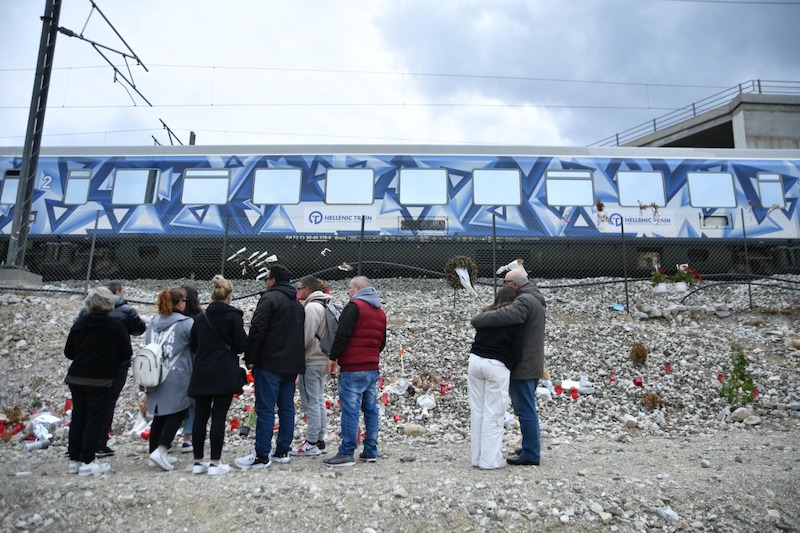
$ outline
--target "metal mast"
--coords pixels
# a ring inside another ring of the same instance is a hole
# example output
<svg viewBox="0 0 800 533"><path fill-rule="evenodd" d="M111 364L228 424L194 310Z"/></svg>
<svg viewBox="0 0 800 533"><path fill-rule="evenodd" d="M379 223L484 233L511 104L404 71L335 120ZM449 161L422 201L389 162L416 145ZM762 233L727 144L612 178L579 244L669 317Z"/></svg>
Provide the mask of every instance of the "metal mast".
<svg viewBox="0 0 800 533"><path fill-rule="evenodd" d="M42 18L43 23L38 58L23 152L23 158L12 226L6 262L7 266L23 268L24 263L26 243L30 227L30 219L42 134L56 41L61 4L61 0L47 0L44 14Z"/></svg>

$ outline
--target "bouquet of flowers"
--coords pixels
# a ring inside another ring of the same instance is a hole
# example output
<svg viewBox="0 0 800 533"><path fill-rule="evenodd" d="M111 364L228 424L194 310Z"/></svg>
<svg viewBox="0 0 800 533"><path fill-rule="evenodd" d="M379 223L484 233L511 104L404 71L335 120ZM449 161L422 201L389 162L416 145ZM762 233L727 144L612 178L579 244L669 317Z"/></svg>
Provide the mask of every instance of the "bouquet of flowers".
<svg viewBox="0 0 800 533"><path fill-rule="evenodd" d="M670 281L674 283L680 282L684 282L690 287L702 281L702 278L698 272L687 264L676 265L677 272L670 277Z"/></svg>
<svg viewBox="0 0 800 533"><path fill-rule="evenodd" d="M653 287L661 283L665 283L667 281L668 277L664 269L662 268L658 268L651 273L651 283Z"/></svg>

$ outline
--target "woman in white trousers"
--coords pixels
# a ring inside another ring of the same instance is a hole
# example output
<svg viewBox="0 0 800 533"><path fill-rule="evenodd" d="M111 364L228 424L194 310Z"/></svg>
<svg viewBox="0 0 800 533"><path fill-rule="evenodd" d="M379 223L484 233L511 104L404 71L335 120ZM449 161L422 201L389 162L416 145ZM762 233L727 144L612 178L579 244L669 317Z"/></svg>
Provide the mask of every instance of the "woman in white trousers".
<svg viewBox="0 0 800 533"><path fill-rule="evenodd" d="M471 414L471 465L483 469L495 469L504 467L506 463L502 453L502 442L504 426L504 418L508 401L509 382L511 371L521 358L523 338L523 323L502 327L477 329L469 358L468 375L468 391ZM516 291L509 287L503 287L497 291L494 303L483 311L497 309L513 302L516 297Z"/></svg>

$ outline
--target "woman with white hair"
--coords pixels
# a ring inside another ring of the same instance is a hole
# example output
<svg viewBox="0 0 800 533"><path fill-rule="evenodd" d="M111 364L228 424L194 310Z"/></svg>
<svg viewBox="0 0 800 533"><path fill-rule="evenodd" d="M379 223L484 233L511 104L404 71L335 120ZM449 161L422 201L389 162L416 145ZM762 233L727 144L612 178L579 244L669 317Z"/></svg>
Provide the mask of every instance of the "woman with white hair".
<svg viewBox="0 0 800 533"><path fill-rule="evenodd" d="M110 464L97 462L95 457L101 432L106 429L104 419L113 396L112 386L119 366L131 358L132 352L127 330L121 322L111 317L109 313L114 309L115 300L110 290L104 287L90 290L84 302L88 312L76 320L71 329L64 350L65 356L72 361L65 380L71 391L73 404L69 435L68 453L70 461L67 473L87 476L110 471Z"/></svg>

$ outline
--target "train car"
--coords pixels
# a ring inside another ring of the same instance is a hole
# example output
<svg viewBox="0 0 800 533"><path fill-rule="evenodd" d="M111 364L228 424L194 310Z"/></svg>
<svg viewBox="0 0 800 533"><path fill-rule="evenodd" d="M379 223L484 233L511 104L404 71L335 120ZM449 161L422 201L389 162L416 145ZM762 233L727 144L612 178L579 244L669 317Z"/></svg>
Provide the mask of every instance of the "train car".
<svg viewBox="0 0 800 533"><path fill-rule="evenodd" d="M38 164L26 253L27 268L50 278L85 274L93 236L96 240L92 266L96 277L175 275L207 275L219 270L222 256L241 247L272 252L299 274L316 271L327 262L367 259L440 271L449 256L473 256L485 276L494 264L522 257L538 276L645 275L655 264L689 263L705 272L743 272L747 267L762 273L800 272L800 151L643 148L554 148L485 146L321 146L72 147L42 149ZM0 234L5 258L20 181L21 148L0 148Z"/></svg>

